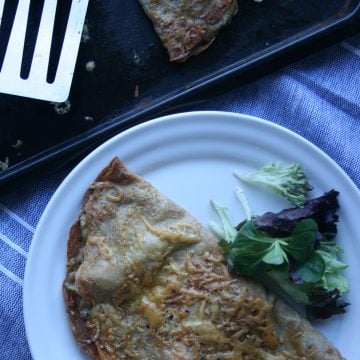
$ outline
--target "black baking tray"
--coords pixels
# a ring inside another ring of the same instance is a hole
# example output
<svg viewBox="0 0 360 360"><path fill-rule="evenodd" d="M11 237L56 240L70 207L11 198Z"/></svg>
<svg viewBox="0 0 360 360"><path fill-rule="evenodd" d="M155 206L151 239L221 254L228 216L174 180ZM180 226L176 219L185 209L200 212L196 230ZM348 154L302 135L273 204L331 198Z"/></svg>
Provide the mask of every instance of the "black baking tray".
<svg viewBox="0 0 360 360"><path fill-rule="evenodd" d="M1 127L0 132L0 162L9 159L9 169L0 172L0 183L3 184L51 160L63 161L74 156L84 155L96 145L114 134L157 115L177 111L194 102L205 100L215 93L241 84L306 55L319 50L359 31L360 21L360 0L265 0L258 2L251 0L239 0L239 10L230 25L221 32L208 50L182 64L169 63L168 57L145 14L136 0L112 0L102 1L90 0L86 22L87 36L81 44L69 100L71 106L69 112L61 115L55 111L55 104L8 95L0 94ZM62 0L57 16L63 19L70 0ZM6 34L6 18L4 15L0 36L0 41ZM11 0L7 10L9 15L17 1ZM88 71L86 65L89 61L95 64L93 71ZM0 45L0 61L4 50ZM33 21L36 25L36 16Z"/></svg>

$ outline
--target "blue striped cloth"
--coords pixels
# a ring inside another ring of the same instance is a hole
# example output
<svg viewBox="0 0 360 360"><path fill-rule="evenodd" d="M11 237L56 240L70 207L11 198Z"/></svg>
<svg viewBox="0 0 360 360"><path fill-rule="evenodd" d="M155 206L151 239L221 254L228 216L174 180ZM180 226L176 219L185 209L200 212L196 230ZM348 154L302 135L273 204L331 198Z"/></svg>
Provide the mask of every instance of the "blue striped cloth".
<svg viewBox="0 0 360 360"><path fill-rule="evenodd" d="M358 187L360 186L360 36L355 36L339 44L307 58L272 74L211 100L192 110L222 110L248 114L260 117L281 125L301 135L322 149L342 167ZM0 194L0 359L31 359L29 348L27 343L22 312L22 287L27 254L35 228L47 203L57 187L71 169L67 169L54 174L40 176L12 193Z"/></svg>

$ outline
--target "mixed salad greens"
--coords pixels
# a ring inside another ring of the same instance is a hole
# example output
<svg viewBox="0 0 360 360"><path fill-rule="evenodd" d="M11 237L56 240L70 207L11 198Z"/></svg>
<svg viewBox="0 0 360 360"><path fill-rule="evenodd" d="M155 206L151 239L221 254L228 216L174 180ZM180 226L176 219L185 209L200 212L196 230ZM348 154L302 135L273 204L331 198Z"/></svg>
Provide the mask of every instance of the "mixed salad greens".
<svg viewBox="0 0 360 360"><path fill-rule="evenodd" d="M248 182L265 185L291 202L295 207L285 209L277 213L268 212L260 216L252 216L250 207L243 191L238 186L235 191L245 211L246 219L237 226L233 226L230 222L225 208L212 201L213 206L219 216L221 224L210 222L210 226L219 239L219 243L224 252L230 271L236 275L254 277L266 283L269 278L276 282L295 302L305 305L308 318L328 318L336 314L344 313L348 304L341 297L350 290L347 280L341 273L348 266L338 259L343 251L335 241L338 217L336 212L339 208L337 191L331 190L319 197L306 201L308 193L312 188L299 164L293 164L287 167L276 162L258 169L255 173L247 175L236 172L237 177Z"/></svg>

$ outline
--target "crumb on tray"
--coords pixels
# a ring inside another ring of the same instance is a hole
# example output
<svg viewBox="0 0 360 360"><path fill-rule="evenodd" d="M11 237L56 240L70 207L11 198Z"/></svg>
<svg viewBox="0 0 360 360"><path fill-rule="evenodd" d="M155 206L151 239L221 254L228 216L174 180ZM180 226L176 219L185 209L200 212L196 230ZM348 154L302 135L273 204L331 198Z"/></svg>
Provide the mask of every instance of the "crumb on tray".
<svg viewBox="0 0 360 360"><path fill-rule="evenodd" d="M0 161L0 172L7 170L9 166L9 159L7 156L4 161Z"/></svg>
<svg viewBox="0 0 360 360"><path fill-rule="evenodd" d="M11 147L18 150L22 147L23 143L23 141L19 139L17 139L15 144L11 145Z"/></svg>
<svg viewBox="0 0 360 360"><path fill-rule="evenodd" d="M141 61L140 57L138 53L134 48L133 50L133 59L134 63L138 65L138 63L139 65Z"/></svg>
<svg viewBox="0 0 360 360"><path fill-rule="evenodd" d="M86 43L91 39L90 36L89 28L87 24L85 23L83 27L83 30L81 40L82 43Z"/></svg>
<svg viewBox="0 0 360 360"><path fill-rule="evenodd" d="M88 61L85 65L86 70L89 72L93 72L96 66L96 65L95 61L91 60L92 61Z"/></svg>
<svg viewBox="0 0 360 360"><path fill-rule="evenodd" d="M69 113L71 109L71 104L69 100L66 101L61 103L55 103L53 102L55 112L59 115L63 115Z"/></svg>
<svg viewBox="0 0 360 360"><path fill-rule="evenodd" d="M136 85L135 88L134 93L134 97L138 97L139 95L139 85Z"/></svg>

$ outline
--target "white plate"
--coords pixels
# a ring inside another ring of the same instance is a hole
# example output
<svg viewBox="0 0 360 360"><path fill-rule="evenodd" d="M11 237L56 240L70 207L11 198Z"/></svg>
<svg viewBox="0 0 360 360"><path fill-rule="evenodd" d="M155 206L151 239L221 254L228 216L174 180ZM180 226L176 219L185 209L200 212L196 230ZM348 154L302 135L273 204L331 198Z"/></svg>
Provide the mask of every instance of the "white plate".
<svg viewBox="0 0 360 360"><path fill-rule="evenodd" d="M351 303L348 313L317 324L316 327L328 337L348 359L360 359L360 351L356 334L360 334L360 291L357 277L360 272L359 222L360 206L360 192L344 172L326 155L313 145L299 136L281 127L257 118L238 114L219 112L192 112L165 117L136 126L112 138L89 155L74 169L57 190L47 207L40 221L31 246L25 274L24 295L24 313L26 330L31 351L35 360L86 359L78 348L70 331L62 298L61 287L65 272L67 236L70 226L76 219L85 190L101 169L115 156L120 156L129 168L149 181L161 191L188 210L205 225L215 216L209 204L211 198L228 207L233 217L234 224L243 218L243 214L232 189L239 183L232 174L234 169L249 171L273 161L289 163L296 161L302 165L314 187L313 196L317 196L333 188L339 190L341 207L339 229L339 243L346 249L345 260L350 266L346 273L350 281L351 291L348 299ZM269 210L276 211L289 205L273 195L242 184L252 208L258 214Z"/></svg>

